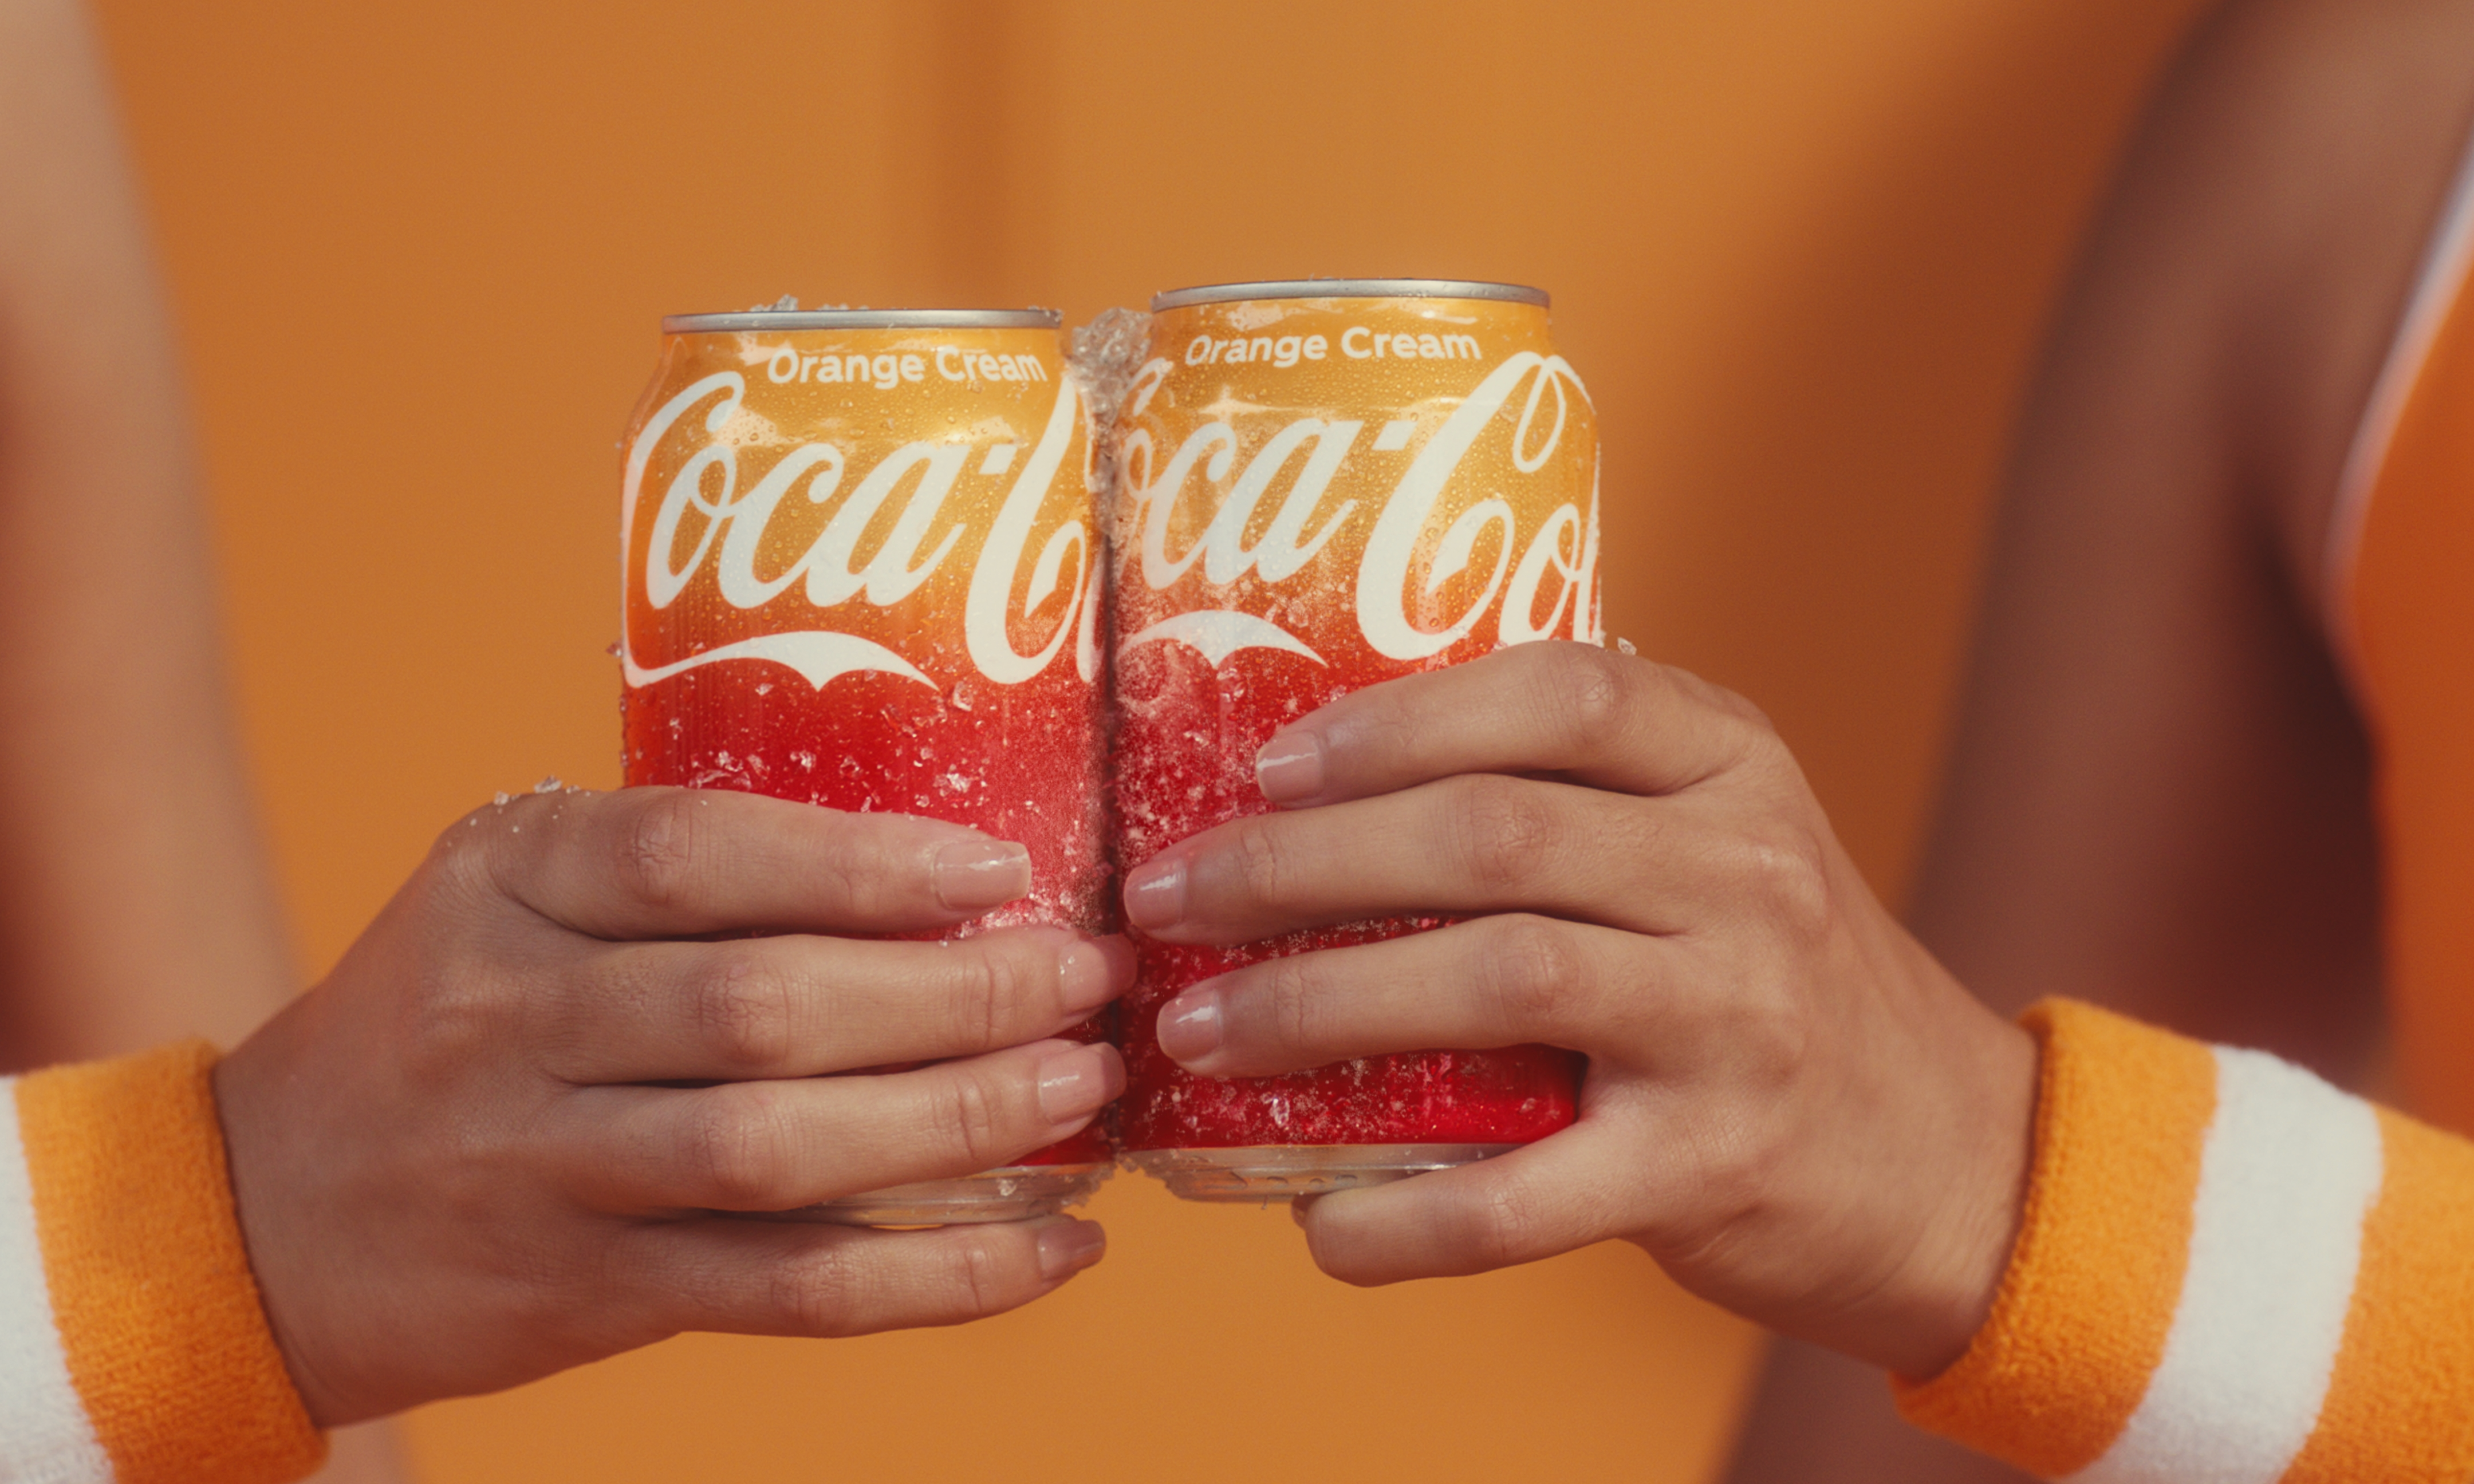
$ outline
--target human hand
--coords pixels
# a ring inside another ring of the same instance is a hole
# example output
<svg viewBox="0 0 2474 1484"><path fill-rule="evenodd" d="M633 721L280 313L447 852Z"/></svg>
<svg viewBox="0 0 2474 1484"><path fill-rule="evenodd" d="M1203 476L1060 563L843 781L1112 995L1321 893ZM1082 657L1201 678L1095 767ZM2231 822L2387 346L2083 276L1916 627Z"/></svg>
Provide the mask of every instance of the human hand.
<svg viewBox="0 0 2474 1484"><path fill-rule="evenodd" d="M650 789L528 796L459 821L327 979L226 1058L214 1074L241 1223L275 1334L313 1419L330 1426L442 1397L501 1388L688 1329L827 1336L970 1320L1037 1299L1102 1257L1101 1228L1073 1218L901 1232L731 1218L715 1211L768 1211L997 1166L1081 1129L1124 1086L1116 1050L1054 1039L1127 988L1132 969L1125 945L1049 928L993 931L956 942L883 942L819 936L947 928L1027 892L1028 854L957 826L903 816L845 814L736 793ZM933 1058L937 1065L893 1074L820 1076Z"/></svg>
<svg viewBox="0 0 2474 1484"><path fill-rule="evenodd" d="M1287 727L1261 750L1257 777L1281 812L1233 821L1169 849L1128 874L1129 921L1167 942L1229 945L1335 922L1411 914L1487 914L1424 934L1272 960L1195 985L1159 1011L1159 1044L1190 1070L1210 1076L1268 1075L1381 1052L1552 1043L1588 1056L1578 1122L1544 1140L1475 1165L1317 1199L1297 1209L1319 1265L1360 1284L1490 1270L1619 1236L1639 1244L1686 1287L1753 1319L1903 1373L1930 1376L1959 1356L1990 1307L2017 1224L2035 1091L2033 1042L1969 996L1884 910L1839 846L1788 751L1749 703L1679 671L1576 643L1537 643L1358 691Z"/></svg>

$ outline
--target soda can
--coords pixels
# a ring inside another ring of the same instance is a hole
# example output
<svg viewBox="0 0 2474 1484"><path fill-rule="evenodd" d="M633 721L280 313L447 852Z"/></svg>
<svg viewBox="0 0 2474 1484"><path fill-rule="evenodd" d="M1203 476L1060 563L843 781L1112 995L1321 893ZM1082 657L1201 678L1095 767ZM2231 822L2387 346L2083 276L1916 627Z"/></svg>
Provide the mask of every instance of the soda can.
<svg viewBox="0 0 2474 1484"><path fill-rule="evenodd" d="M622 495L624 773L627 783L743 790L853 812L890 811L935 817L1026 845L1033 867L1032 894L944 937L1031 922L1106 932L1112 920L1102 778L1104 711L1099 616L1102 600L1090 403L1067 370L1055 311L776 311L667 317L658 369L625 434ZM893 1226L1012 1219L1052 1212L1087 1195L1112 1165L1105 1132L1097 1126L1015 1166L807 1208L799 1218Z"/></svg>
<svg viewBox="0 0 2474 1484"><path fill-rule="evenodd" d="M1312 280L1205 286L1156 297L1145 351L1110 436L1116 799L1122 864L1130 867L1198 831L1269 808L1254 780L1255 753L1279 728L1359 687L1471 659L1503 646L1557 637L1598 643L1598 438L1584 383L1551 345L1544 292L1501 284L1428 280ZM1123 1011L1130 1084L1120 1110L1128 1157L1191 1200L1255 1200L1316 1193L1470 1162L1549 1135L1575 1116L1578 1059L1547 1046L1378 1056L1274 1078L1216 1080L1187 1074L1157 1048L1157 1007L1197 981L1274 956L1374 941L1443 925L1444 918L1413 918L1322 928L1233 948L1175 945L1135 934L1140 977Z"/></svg>

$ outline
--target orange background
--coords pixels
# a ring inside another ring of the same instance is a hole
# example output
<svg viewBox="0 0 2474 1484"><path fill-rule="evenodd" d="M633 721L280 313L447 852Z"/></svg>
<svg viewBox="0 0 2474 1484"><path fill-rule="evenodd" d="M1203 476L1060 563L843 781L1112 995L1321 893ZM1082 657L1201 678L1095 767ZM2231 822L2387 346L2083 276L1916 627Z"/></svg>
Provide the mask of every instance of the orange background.
<svg viewBox="0 0 2474 1484"><path fill-rule="evenodd" d="M1794 742L1859 859L1893 891L1907 868L1957 652L1981 510L2037 326L2134 103L2195 0L1633 0L1629 3L1167 4L812 0L101 0L184 327L212 483L247 733L308 967L328 963L449 819L497 788L617 780L615 439L651 364L658 315L771 300L1061 304L1072 320L1184 282L1318 274L1428 274L1540 283L1605 419L1609 629L1754 696ZM1115 1236L1111 1259L1046 1304L971 1329L821 1344L691 1337L504 1396L426 1408L408 1428L431 1479L987 1476L1038 1480L1431 1478L1704 1479L1718 1459L1757 1339L1613 1246L1479 1280L1359 1293L1318 1278L1281 1213L1182 1207L1122 1178L1096 1204Z"/></svg>

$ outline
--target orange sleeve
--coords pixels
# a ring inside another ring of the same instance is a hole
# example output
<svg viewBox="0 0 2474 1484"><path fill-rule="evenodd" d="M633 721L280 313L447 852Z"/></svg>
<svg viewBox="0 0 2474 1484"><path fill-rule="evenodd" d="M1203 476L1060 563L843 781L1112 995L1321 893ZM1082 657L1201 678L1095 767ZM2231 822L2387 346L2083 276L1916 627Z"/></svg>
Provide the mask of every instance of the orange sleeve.
<svg viewBox="0 0 2474 1484"><path fill-rule="evenodd" d="M11 1090L42 1298L50 1310L56 1343L28 1352L56 1358L85 1421L59 1419L62 1443L99 1451L118 1484L179 1480L206 1484L279 1484L312 1472L325 1456L324 1439L305 1413L264 1316L237 1221L209 1075L215 1053L200 1041L115 1061L50 1069L17 1079ZM91 1465L52 1476L83 1476Z"/></svg>
<svg viewBox="0 0 2474 1484"><path fill-rule="evenodd" d="M2192 1478L2460 1484L2474 1473L2474 1146L2345 1095L2307 1072L2261 1053L2202 1045L2067 1000L2039 1005L2025 1019L2044 1048L2033 1164L2021 1232L1993 1310L1966 1354L1940 1377L1893 1384L1909 1420L2048 1478L2146 1482Z"/></svg>

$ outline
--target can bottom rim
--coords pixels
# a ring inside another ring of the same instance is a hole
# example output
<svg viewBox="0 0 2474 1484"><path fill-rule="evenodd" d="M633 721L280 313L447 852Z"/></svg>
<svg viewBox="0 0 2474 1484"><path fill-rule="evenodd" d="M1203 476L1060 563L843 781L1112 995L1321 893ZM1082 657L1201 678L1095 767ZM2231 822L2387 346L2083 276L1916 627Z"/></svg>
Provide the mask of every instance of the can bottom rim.
<svg viewBox="0 0 2474 1484"><path fill-rule="evenodd" d="M744 1213L753 1219L858 1226L916 1227L1018 1221L1055 1214L1087 1199L1114 1170L1104 1162L1004 1167L962 1178L910 1184L783 1211Z"/></svg>
<svg viewBox="0 0 2474 1484"><path fill-rule="evenodd" d="M1136 1168L1167 1185L1173 1194L1190 1201L1261 1204L1382 1184L1419 1174L1474 1163L1522 1146L1509 1143L1431 1143L1302 1146L1290 1145L1130 1151L1127 1158Z"/></svg>

